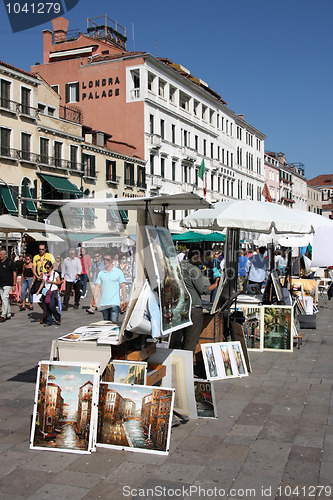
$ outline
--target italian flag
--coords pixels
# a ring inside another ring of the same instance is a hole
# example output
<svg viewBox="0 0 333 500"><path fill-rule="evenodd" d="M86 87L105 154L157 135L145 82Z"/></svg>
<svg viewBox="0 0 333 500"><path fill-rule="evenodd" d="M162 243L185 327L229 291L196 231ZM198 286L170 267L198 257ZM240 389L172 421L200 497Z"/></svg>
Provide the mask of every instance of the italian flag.
<svg viewBox="0 0 333 500"><path fill-rule="evenodd" d="M205 174L205 163L203 158L202 161L198 174L198 177L202 180L204 180L204 185L203 192L204 196L206 196L207 188L207 177ZM205 181L204 179L205 177Z"/></svg>

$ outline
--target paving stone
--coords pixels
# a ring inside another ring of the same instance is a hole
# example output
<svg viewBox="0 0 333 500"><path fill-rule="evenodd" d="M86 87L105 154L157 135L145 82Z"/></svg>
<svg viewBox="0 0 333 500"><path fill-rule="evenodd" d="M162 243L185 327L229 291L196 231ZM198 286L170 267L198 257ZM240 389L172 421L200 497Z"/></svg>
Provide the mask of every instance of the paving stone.
<svg viewBox="0 0 333 500"><path fill-rule="evenodd" d="M318 484L320 463L318 462L312 462L296 459L298 460L288 460L282 479L286 482L292 481L299 485L306 484L314 485Z"/></svg>
<svg viewBox="0 0 333 500"><path fill-rule="evenodd" d="M232 428L231 433L230 431L229 436L243 436L252 437L256 438L260 433L262 429L262 426L249 425L245 425L235 424Z"/></svg>
<svg viewBox="0 0 333 500"><path fill-rule="evenodd" d="M263 429L259 437L262 439L267 439L275 441L281 441L292 442L297 434L298 426L299 421L297 417L288 417L276 415L270 415L264 424Z"/></svg>
<svg viewBox="0 0 333 500"><path fill-rule="evenodd" d="M149 476L154 472L156 475L156 468L152 468L150 464L131 463L130 468L126 460L120 464L112 470L112 471L105 479L106 482L112 483L120 485L140 486L144 482L149 479ZM161 466L165 468L165 463Z"/></svg>
<svg viewBox="0 0 333 500"><path fill-rule="evenodd" d="M102 479L101 475L97 474L91 474L68 470L63 470L57 474L52 477L52 483L81 487L82 488L86 488L90 489L97 485Z"/></svg>
<svg viewBox="0 0 333 500"><path fill-rule="evenodd" d="M50 480L51 474L46 472L36 471L30 471L19 469L15 469L14 471L8 474L0 479L0 491L5 494L13 495L22 496L26 497L33 494L45 483Z"/></svg>
<svg viewBox="0 0 333 500"><path fill-rule="evenodd" d="M238 473L241 463L238 468L233 462L233 466L227 463L223 466L217 466L211 465L204 468L197 477L193 484L196 485L210 485L210 487L216 487L228 491L232 485Z"/></svg>
<svg viewBox="0 0 333 500"><path fill-rule="evenodd" d="M178 449L181 451L185 450L190 451L199 451L199 450L203 453L213 453L222 443L222 439L205 438L204 440L198 437L194 436L189 436L179 445Z"/></svg>
<svg viewBox="0 0 333 500"><path fill-rule="evenodd" d="M107 456L101 452L99 447L96 452L90 455L83 455L79 458L74 461L68 466L68 470L72 470L81 472L85 472L95 474L103 474L103 476L109 475L113 469L126 459L126 454L128 452L112 450L108 450Z"/></svg>
<svg viewBox="0 0 333 500"><path fill-rule="evenodd" d="M281 404L272 406L271 415L292 416L299 417L301 416L304 409L304 405L296 405L292 403L287 404L289 405L283 405Z"/></svg>
<svg viewBox="0 0 333 500"><path fill-rule="evenodd" d="M137 500L138 496L132 497L127 494L131 489L125 490L126 486L116 486L110 483L104 482L106 481L102 481L94 487L82 498L85 500L100 500L98 499L105 500L123 500L127 498L130 500L134 498ZM135 492L136 489L133 488ZM153 496L149 498L154 498Z"/></svg>
<svg viewBox="0 0 333 500"><path fill-rule="evenodd" d="M143 487L146 491L149 490L149 499L155 500L161 498L168 500L174 500L176 497L174 492L176 490L182 493L183 489L188 491L193 485L188 483L180 482L165 480L166 479L161 480L153 478L144 483ZM155 493L151 495L150 492ZM145 497L148 498L148 496Z"/></svg>
<svg viewBox="0 0 333 500"><path fill-rule="evenodd" d="M167 463L171 463L175 464L179 463L199 465L206 466L212 458L212 454L205 454L198 451L179 451L177 448L173 453L169 454L165 461Z"/></svg>
<svg viewBox="0 0 333 500"><path fill-rule="evenodd" d="M33 457L27 462L20 467L23 469L36 470L40 470L48 472L57 473L61 471L68 466L73 463L77 459L77 455L70 453L52 452L44 451Z"/></svg>
<svg viewBox="0 0 333 500"><path fill-rule="evenodd" d="M31 496L27 497L27 500L47 500L45 499L56 500L60 499L63 500L80 500L84 498L89 491L88 489L75 486L65 485L51 483L47 483L36 491Z"/></svg>
<svg viewBox="0 0 333 500"><path fill-rule="evenodd" d="M167 462L157 469L154 469L152 475L152 479L161 479L174 482L184 482L190 484L192 484L203 469L202 465L187 464L181 463L177 463L177 467L173 466L175 465Z"/></svg>

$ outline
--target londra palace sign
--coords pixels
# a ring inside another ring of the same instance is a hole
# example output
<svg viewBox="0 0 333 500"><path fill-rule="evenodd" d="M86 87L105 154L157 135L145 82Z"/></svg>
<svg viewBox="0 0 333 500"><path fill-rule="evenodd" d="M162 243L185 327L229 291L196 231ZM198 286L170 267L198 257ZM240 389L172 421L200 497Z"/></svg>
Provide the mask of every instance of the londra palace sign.
<svg viewBox="0 0 333 500"><path fill-rule="evenodd" d="M82 101L86 99L95 99L115 96L119 96L119 88L110 88L110 86L119 85L120 81L118 77L114 78L105 78L93 80L90 80L86 83L82 81L81 88L85 91L82 94Z"/></svg>

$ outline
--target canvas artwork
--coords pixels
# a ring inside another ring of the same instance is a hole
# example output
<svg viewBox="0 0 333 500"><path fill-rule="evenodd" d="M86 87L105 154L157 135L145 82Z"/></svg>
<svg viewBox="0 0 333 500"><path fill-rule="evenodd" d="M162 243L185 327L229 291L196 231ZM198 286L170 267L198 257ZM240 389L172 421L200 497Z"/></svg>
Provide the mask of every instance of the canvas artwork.
<svg viewBox="0 0 333 500"><path fill-rule="evenodd" d="M174 389L169 389L152 386L133 385L101 382L100 389L98 417L97 446L160 454L168 454L169 448L174 398Z"/></svg>
<svg viewBox="0 0 333 500"><path fill-rule="evenodd" d="M169 230L165 228L161 227L146 226L146 230L149 246L154 268L154 276L150 276L151 270L147 269L151 283L157 282L160 301L161 315L161 332L163 336L177 330L183 328L192 324L190 317L191 303L191 298L187 290L183 280L174 246Z"/></svg>
<svg viewBox="0 0 333 500"><path fill-rule="evenodd" d="M147 363L145 362L124 361L120 360L110 360L105 369L102 375L102 381L107 382L114 382L119 383L130 384L145 385L147 376Z"/></svg>
<svg viewBox="0 0 333 500"><path fill-rule="evenodd" d="M293 351L293 346L292 336L293 334L293 306L274 306L264 306L263 309L264 350Z"/></svg>
<svg viewBox="0 0 333 500"><path fill-rule="evenodd" d="M202 344L201 346L207 378L209 380L214 380L247 376L248 372L241 344L238 340L231 342L226 342L206 344Z"/></svg>
<svg viewBox="0 0 333 500"><path fill-rule="evenodd" d="M213 383L208 380L198 379L194 379L194 385L195 397L197 409L197 414L198 418L217 418L216 404Z"/></svg>
<svg viewBox="0 0 333 500"><path fill-rule="evenodd" d="M262 329L260 328L261 314L261 306L238 306L236 309L242 311L245 320L243 324L243 328L246 345L249 350L263 350L263 340Z"/></svg>
<svg viewBox="0 0 333 500"><path fill-rule="evenodd" d="M68 452L83 453L89 453L94 447L94 433L96 429L98 390L100 368L97 363L72 363L57 361L40 361L38 370L33 418L31 434L30 448Z"/></svg>

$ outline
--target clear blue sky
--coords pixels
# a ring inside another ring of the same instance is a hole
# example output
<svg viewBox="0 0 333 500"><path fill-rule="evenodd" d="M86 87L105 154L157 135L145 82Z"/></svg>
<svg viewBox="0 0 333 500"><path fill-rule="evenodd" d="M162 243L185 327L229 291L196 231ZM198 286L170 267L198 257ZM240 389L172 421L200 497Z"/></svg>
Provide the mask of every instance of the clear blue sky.
<svg viewBox="0 0 333 500"><path fill-rule="evenodd" d="M189 69L192 74L204 80L224 98L229 108L239 114L244 114L246 120L266 135L265 150L284 152L288 162L304 162L306 178L332 173L333 165L330 145L332 141L333 81L333 0L259 0L247 1L213 0L202 2L198 0L170 0L166 2L128 0L115 2L104 0L80 0L77 6L64 16L70 21L69 29L86 29L86 19L106 14L127 28L128 49L133 50L132 27L134 23L135 49L171 59ZM42 61L42 29L51 28L51 22L13 35L3 3L0 4L0 59L29 71L31 65Z"/></svg>

